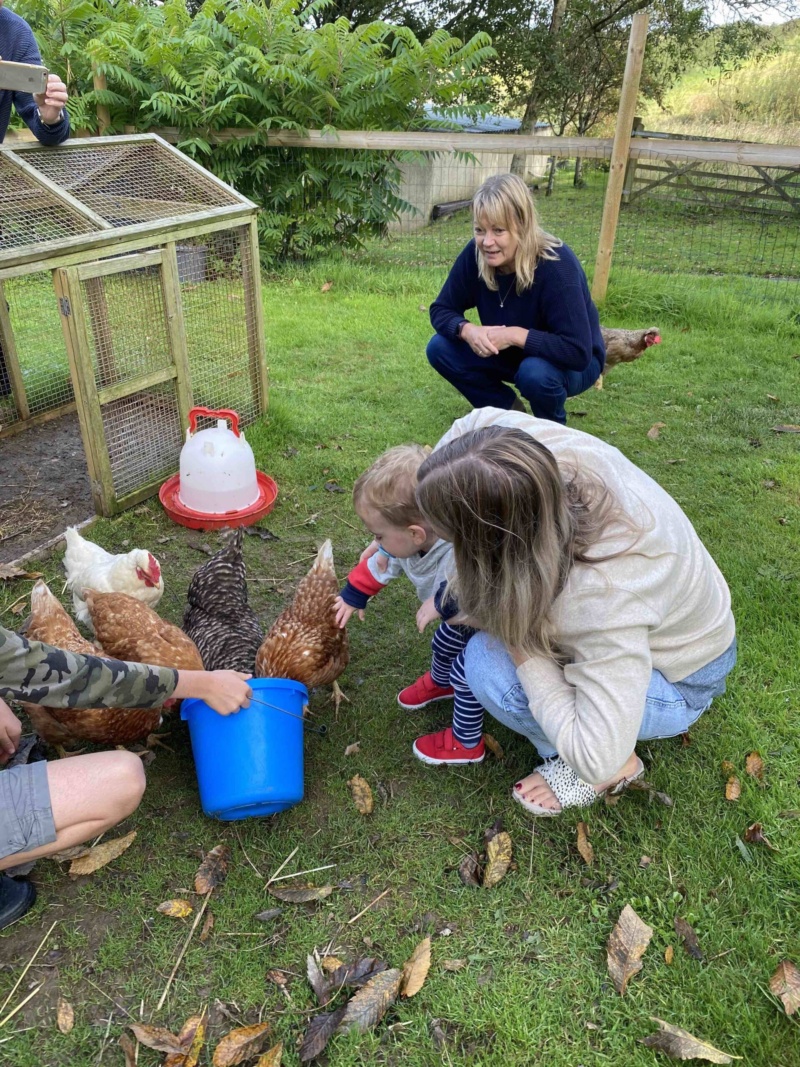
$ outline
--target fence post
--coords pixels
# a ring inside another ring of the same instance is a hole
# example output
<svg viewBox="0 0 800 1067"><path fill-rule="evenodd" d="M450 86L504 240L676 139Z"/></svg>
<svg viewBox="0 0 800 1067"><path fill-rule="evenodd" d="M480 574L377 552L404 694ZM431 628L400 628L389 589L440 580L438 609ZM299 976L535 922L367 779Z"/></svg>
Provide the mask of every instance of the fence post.
<svg viewBox="0 0 800 1067"><path fill-rule="evenodd" d="M98 124L98 134L103 136L111 125L110 112L108 106L97 102L96 107L96 113ZM92 68L93 78L93 87L96 92L107 90L107 83L106 76L98 72L94 64Z"/></svg>
<svg viewBox="0 0 800 1067"><path fill-rule="evenodd" d="M629 158L626 167L622 192L622 202L626 204L629 200L635 180L637 161L636 159ZM633 119L632 130L632 139L636 132L643 130L644 126L642 119L639 116Z"/></svg>
<svg viewBox="0 0 800 1067"><path fill-rule="evenodd" d="M625 174L629 156L632 126L637 100L647 34L649 17L647 12L638 12L633 18L613 145L610 169L603 211L592 289L593 300L600 303L605 297L607 289Z"/></svg>

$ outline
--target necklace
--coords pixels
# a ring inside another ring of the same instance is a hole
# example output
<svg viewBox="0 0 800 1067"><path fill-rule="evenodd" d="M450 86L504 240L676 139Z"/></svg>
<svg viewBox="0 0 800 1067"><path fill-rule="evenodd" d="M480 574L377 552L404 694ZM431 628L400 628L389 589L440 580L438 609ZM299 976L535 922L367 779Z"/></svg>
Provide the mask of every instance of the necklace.
<svg viewBox="0 0 800 1067"><path fill-rule="evenodd" d="M503 296L500 296L499 285L498 286L498 292L500 308L504 308L505 301L507 300L511 292L512 288L514 288L516 284L516 278L514 277L508 288L506 292Z"/></svg>

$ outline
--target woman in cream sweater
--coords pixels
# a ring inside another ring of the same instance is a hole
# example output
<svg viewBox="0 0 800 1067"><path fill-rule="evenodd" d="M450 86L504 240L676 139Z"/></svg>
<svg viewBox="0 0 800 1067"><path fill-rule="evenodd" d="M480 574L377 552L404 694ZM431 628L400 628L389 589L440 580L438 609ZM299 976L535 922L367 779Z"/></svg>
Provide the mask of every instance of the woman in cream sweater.
<svg viewBox="0 0 800 1067"><path fill-rule="evenodd" d="M531 740L546 763L515 786L512 795L535 815L555 815L565 807L582 805L644 772L635 750L637 740L681 735L724 689L736 657L735 629L727 583L678 504L652 479L611 446L587 434L517 412L482 407L456 422L420 469L417 494L421 509L440 537L453 542L457 574L452 587L463 614L480 630L463 653L466 683L490 714Z"/></svg>

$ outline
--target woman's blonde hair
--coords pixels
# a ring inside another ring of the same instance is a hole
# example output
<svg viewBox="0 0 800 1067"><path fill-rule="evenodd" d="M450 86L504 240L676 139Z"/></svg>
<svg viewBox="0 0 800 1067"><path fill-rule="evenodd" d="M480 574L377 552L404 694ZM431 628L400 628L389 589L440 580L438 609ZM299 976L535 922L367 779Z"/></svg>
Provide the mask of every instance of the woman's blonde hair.
<svg viewBox="0 0 800 1067"><path fill-rule="evenodd" d="M589 474L560 470L553 453L529 434L515 428L496 426L467 433L432 453L419 469L417 498L421 511L441 537L453 543L457 574L450 584L461 611L475 620L478 626L502 640L506 646L530 654L557 655L552 639L550 611L575 562L594 563L620 555L627 547L605 555L589 555L589 550L605 538L630 530L634 542L640 530L626 517L606 485Z"/></svg>
<svg viewBox="0 0 800 1067"><path fill-rule="evenodd" d="M518 295L533 285L535 271L539 259L555 260L559 258L555 250L563 244L561 240L542 229L530 191L524 181L518 176L509 173L493 176L483 183L474 195L472 205L474 223L490 227L498 225L509 231L518 242L515 258L516 290ZM477 262L480 276L490 290L497 291L498 287L495 270L476 247Z"/></svg>
<svg viewBox="0 0 800 1067"><path fill-rule="evenodd" d="M365 505L378 512L384 520L394 526L401 527L418 524L422 521L422 515L415 495L418 470L430 452L430 447L416 444L395 446L381 455L355 482L353 490L353 501L356 511Z"/></svg>

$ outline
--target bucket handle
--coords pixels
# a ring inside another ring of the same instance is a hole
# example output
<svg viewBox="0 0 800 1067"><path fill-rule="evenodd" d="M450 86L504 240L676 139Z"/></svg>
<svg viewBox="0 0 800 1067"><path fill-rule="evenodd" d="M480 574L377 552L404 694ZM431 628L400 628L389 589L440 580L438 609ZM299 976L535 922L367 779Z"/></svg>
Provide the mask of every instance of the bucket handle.
<svg viewBox="0 0 800 1067"><path fill-rule="evenodd" d="M238 413L230 409L211 409L201 406L191 408L189 412L189 430L193 435L197 430L197 420L198 416L218 417L229 419L232 425L232 430L237 437L240 437L239 424L239 417Z"/></svg>

